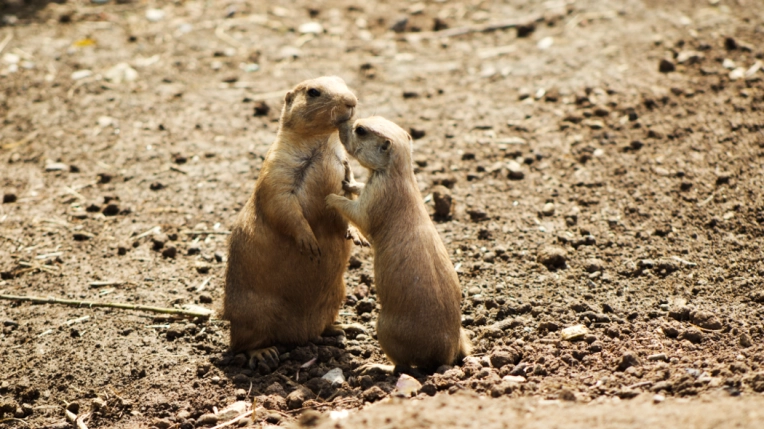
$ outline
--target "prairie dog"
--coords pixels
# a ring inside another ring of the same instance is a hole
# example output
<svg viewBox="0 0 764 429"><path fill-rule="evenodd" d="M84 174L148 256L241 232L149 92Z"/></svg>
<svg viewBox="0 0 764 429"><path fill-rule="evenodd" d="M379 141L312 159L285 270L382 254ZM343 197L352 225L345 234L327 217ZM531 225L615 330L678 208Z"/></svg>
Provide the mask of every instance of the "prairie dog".
<svg viewBox="0 0 764 429"><path fill-rule="evenodd" d="M267 359L278 362L274 344L301 344L331 328L345 297L344 272L350 256L351 244L347 239L348 223L336 211L327 209L324 199L328 194L343 193L343 183L354 182L347 163L346 153L338 138L337 125L352 118L358 100L340 77L321 77L300 83L286 94L277 137L267 153L253 192L235 221L230 238L222 318L230 320L230 346L233 352L245 351L260 361Z"/></svg>
<svg viewBox="0 0 764 429"><path fill-rule="evenodd" d="M339 125L340 138L348 153L359 161L361 165L370 170L370 176L356 201L334 194L326 196L327 205L337 210L358 228L370 241L374 254L375 283L381 308L377 324L377 335L382 350L396 366L433 369L441 365L452 364L470 353L471 345L461 328L461 291L457 274L445 248L427 212L418 187L412 166L411 137L397 125L381 117L371 117Z"/></svg>

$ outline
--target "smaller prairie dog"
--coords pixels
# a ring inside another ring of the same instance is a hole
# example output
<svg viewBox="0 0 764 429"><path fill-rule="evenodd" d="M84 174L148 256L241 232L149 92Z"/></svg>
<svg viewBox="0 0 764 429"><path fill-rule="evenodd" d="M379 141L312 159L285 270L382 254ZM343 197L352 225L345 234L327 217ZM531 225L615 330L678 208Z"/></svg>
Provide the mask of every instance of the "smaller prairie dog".
<svg viewBox="0 0 764 429"><path fill-rule="evenodd" d="M359 228L371 243L374 254L375 283L381 308L377 324L377 335L382 350L396 366L434 369L442 365L450 365L468 355L471 349L471 344L461 328L461 289L456 271L424 205L413 171L411 137L397 125L381 117L372 117L339 124L340 140L348 152L370 171L370 176L356 201L336 194L326 196L327 205L335 209Z"/></svg>

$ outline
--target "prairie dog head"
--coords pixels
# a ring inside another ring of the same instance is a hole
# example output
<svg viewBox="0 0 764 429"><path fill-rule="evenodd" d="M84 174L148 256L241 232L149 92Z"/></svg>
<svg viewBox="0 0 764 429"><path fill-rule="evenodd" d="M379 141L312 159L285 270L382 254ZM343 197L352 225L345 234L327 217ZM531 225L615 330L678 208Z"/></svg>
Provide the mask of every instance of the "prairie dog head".
<svg viewBox="0 0 764 429"><path fill-rule="evenodd" d="M301 82L286 94L284 106L282 112L282 128L299 133L308 133L312 135L333 133L340 123L347 121L352 118L357 104L357 98L348 88L343 79L335 76L326 76Z"/></svg>
<svg viewBox="0 0 764 429"><path fill-rule="evenodd" d="M386 171L411 169L411 163L412 139L410 135L396 124L382 117L375 116L356 120L353 124L348 121L339 126L341 142L349 153L358 160L361 165L373 171Z"/></svg>

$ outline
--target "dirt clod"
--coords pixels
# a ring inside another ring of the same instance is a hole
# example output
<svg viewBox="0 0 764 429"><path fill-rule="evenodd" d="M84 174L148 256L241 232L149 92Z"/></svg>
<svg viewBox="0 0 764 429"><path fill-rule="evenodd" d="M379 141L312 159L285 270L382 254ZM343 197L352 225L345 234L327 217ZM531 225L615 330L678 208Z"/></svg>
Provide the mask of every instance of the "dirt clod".
<svg viewBox="0 0 764 429"><path fill-rule="evenodd" d="M623 354L621 358L617 367L617 371L625 371L629 368L635 366L640 365L640 361L634 352L628 351Z"/></svg>
<svg viewBox="0 0 764 429"><path fill-rule="evenodd" d="M550 270L554 270L561 269L566 267L568 255L564 248L554 246L545 246L538 251L537 261L548 268Z"/></svg>

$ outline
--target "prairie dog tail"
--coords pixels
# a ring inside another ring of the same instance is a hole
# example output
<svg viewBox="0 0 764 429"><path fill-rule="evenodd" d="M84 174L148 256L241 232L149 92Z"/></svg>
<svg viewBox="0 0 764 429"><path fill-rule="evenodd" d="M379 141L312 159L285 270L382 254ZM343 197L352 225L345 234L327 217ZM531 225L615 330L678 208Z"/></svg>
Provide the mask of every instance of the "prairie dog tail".
<svg viewBox="0 0 764 429"><path fill-rule="evenodd" d="M457 356L457 362L461 362L461 361L472 353L473 346L472 346L471 342L464 329L460 329L460 333L459 352Z"/></svg>

